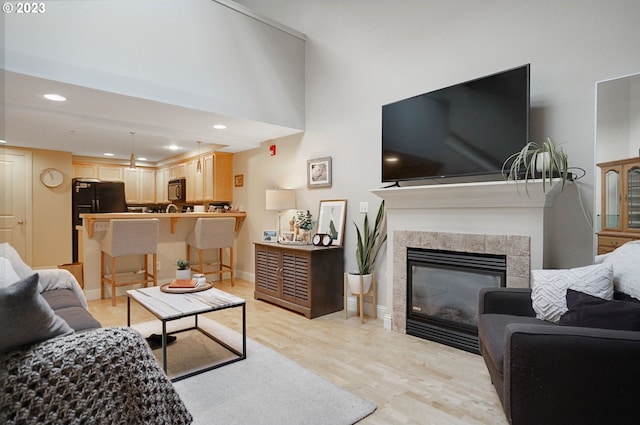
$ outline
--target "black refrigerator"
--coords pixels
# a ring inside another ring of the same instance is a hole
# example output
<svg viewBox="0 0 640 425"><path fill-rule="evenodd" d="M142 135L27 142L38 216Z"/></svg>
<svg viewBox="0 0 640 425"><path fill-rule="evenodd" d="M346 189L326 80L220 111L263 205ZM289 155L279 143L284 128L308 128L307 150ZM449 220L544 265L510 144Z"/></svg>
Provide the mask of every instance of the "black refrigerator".
<svg viewBox="0 0 640 425"><path fill-rule="evenodd" d="M72 226L73 262L78 262L78 232L75 226L83 224L79 214L93 213L127 212L125 196L124 182L103 182L96 179L86 179L76 178L72 180Z"/></svg>

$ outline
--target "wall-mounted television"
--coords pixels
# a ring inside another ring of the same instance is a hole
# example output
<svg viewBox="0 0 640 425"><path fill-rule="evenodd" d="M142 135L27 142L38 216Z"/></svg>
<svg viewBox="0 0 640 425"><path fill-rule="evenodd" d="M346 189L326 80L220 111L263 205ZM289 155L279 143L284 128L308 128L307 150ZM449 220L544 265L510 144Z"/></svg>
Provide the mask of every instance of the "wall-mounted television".
<svg viewBox="0 0 640 425"><path fill-rule="evenodd" d="M530 65L523 66L412 97L382 106L382 182L396 182L459 177L456 181L476 181L499 177L505 160L523 147L529 140L529 119Z"/></svg>

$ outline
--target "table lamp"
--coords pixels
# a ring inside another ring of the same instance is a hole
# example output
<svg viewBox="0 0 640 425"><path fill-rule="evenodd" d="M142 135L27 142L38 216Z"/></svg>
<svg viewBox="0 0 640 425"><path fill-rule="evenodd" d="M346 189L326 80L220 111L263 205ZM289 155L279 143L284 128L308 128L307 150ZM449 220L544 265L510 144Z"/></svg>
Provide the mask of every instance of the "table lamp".
<svg viewBox="0 0 640 425"><path fill-rule="evenodd" d="M280 239L280 226L281 216L284 211L296 208L295 207L295 191L287 189L266 189L266 210L277 210L277 224L276 229L278 242Z"/></svg>

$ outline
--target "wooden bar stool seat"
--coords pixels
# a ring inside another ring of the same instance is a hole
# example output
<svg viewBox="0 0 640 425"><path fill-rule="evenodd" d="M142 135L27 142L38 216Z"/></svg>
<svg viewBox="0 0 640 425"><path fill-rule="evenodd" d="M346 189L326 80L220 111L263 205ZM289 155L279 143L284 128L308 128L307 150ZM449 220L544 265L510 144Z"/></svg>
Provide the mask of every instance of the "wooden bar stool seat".
<svg viewBox="0 0 640 425"><path fill-rule="evenodd" d="M186 255L187 259L191 264L192 271L204 274L219 274L221 281L224 273L229 273L230 277L231 285L234 286L234 270L233 268L234 256L235 226L236 220L231 217L228 218L197 218L193 231L187 236L186 243ZM203 250L218 249L218 268L214 270L209 270L205 271L205 265L203 255ZM198 260L196 267L191 260L191 247L198 249ZM228 263L225 264L223 257L223 248L228 248L229 252Z"/></svg>
<svg viewBox="0 0 640 425"><path fill-rule="evenodd" d="M136 284L143 284L145 288L150 283L157 286L157 259L158 219L111 219L107 231L101 243L101 298L105 299L105 284L111 284L112 305L116 306L116 288ZM117 282L116 263L116 258L143 254L144 260L141 278ZM109 278L106 273L106 255L110 257ZM149 270L148 256L152 254L152 274Z"/></svg>

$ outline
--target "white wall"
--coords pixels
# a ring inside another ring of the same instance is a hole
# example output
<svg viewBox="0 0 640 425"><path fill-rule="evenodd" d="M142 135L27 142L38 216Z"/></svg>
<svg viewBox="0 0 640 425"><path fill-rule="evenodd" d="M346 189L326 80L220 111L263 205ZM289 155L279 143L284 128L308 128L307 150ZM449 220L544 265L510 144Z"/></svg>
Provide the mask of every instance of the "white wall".
<svg viewBox="0 0 640 425"><path fill-rule="evenodd" d="M298 187L298 207L316 210L320 199L349 199L345 251L346 269L355 269L353 220L362 221L357 207L360 201L368 201L373 212L380 200L368 191L380 187L380 123L381 105L404 98L527 63L531 63L532 140L540 140L548 136L561 143L568 153L571 165L585 169L588 174L580 182L587 210L592 212L594 176L594 82L640 71L640 3L635 0L598 1L594 0L484 0L437 1L433 0L239 0L242 4L306 34L306 130L303 136L278 142L278 156L268 157L267 146L236 156L236 171L245 170L245 195L249 190L255 198L246 203L253 227L243 229L247 234L242 247L243 266L249 274L253 268L251 241L259 237L259 229L273 219L271 212L264 211L264 189L275 186ZM551 267L571 267L591 263L593 254L593 231L583 218L578 205L578 191L571 189L560 195L550 219L554 224L548 245ZM333 188L308 190L305 186L305 166L308 159L324 156L333 157ZM383 295L378 302L390 308L390 300ZM387 282L381 282L381 294L385 294ZM383 263L380 277L385 275L387 265Z"/></svg>
<svg viewBox="0 0 640 425"><path fill-rule="evenodd" d="M4 64L7 70L48 79L185 107L294 128L304 128L304 38L286 32L211 0L112 0L108 1L45 1L46 11L41 14L4 14Z"/></svg>

